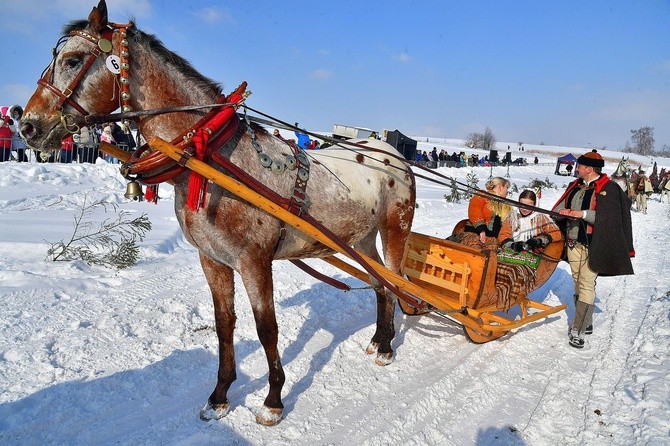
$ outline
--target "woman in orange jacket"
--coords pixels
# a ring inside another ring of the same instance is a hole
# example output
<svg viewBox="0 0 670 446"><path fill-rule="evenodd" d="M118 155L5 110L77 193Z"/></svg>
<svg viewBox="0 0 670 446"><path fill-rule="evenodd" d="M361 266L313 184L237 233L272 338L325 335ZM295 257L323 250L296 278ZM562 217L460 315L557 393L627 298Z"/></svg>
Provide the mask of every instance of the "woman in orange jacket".
<svg viewBox="0 0 670 446"><path fill-rule="evenodd" d="M511 206L504 202L495 200L491 195L499 196L503 198L507 197L510 182L506 179L501 177L492 177L485 185L486 193L477 193L471 198L468 208L468 219L463 232L452 235L449 240L479 249L497 249L500 242L511 237L511 226L507 224L503 225L512 210Z"/></svg>

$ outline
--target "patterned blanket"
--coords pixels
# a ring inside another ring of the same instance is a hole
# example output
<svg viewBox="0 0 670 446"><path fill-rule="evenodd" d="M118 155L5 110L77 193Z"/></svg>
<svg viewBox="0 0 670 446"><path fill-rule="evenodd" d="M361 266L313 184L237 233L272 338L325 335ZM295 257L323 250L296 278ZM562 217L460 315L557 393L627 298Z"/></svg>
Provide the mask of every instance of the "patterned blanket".
<svg viewBox="0 0 670 446"><path fill-rule="evenodd" d="M495 285L497 291L498 299L497 306L506 310L521 299L525 297L529 291L533 290L535 281L535 270L528 265L507 263L499 262L496 270Z"/></svg>

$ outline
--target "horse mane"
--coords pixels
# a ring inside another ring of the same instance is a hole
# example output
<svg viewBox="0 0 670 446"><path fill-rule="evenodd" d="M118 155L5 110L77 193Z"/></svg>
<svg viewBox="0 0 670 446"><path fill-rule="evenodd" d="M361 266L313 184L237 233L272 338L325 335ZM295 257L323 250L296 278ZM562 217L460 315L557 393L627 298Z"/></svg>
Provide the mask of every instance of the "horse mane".
<svg viewBox="0 0 670 446"><path fill-rule="evenodd" d="M62 32L64 36L69 36L72 31L83 30L88 26L88 22L89 21L81 19L83 20L74 20L65 25L64 24L63 30Z"/></svg>
<svg viewBox="0 0 670 446"><path fill-rule="evenodd" d="M127 29L127 37L134 39L139 44L144 45L150 49L156 56L161 61L172 66L187 77L193 80L196 85L216 97L220 96L222 92L222 87L220 83L214 81L198 72L188 61L174 52L166 48L160 40L155 35L146 33L138 29L135 25L134 20L129 20L130 25ZM88 20L75 20L70 22L63 27L63 35L68 36L72 31L85 30L88 26Z"/></svg>

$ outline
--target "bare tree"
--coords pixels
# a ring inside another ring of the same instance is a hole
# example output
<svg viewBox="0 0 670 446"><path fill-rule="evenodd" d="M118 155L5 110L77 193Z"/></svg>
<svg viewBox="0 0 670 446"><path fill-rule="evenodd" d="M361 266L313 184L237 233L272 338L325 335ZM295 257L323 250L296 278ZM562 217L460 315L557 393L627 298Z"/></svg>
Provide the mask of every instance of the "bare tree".
<svg viewBox="0 0 670 446"><path fill-rule="evenodd" d="M490 150L495 148L496 140L496 139L492 131L489 127L487 127L483 136L483 142L484 146L483 147Z"/></svg>
<svg viewBox="0 0 670 446"><path fill-rule="evenodd" d="M491 129L488 126L483 134L479 133L470 133L465 141L466 146L473 148L491 149L495 148L496 139Z"/></svg>
<svg viewBox="0 0 670 446"><path fill-rule="evenodd" d="M467 137L465 141L465 145L470 148L481 148L482 146L483 135L482 135L478 133L470 133Z"/></svg>
<svg viewBox="0 0 670 446"><path fill-rule="evenodd" d="M632 151L638 154L647 156L652 155L653 150L655 142L653 135L654 129L653 127L647 127L642 127L637 130L631 130L631 139L633 144Z"/></svg>

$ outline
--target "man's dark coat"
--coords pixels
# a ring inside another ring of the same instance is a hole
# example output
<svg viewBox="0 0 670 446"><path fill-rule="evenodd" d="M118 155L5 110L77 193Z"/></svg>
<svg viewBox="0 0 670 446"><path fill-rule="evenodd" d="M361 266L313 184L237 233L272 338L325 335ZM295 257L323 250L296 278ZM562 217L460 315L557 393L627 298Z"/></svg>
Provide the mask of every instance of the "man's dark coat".
<svg viewBox="0 0 670 446"><path fill-rule="evenodd" d="M617 184L609 180L606 174L602 174L595 182L596 190L595 206L596 216L589 248L589 267L595 272L602 276L630 275L634 273L630 258L635 256L633 242L631 216L630 212L632 201ZM583 180L579 179L570 184L555 206L567 199L573 189L584 184ZM569 208L567 202L564 207Z"/></svg>

